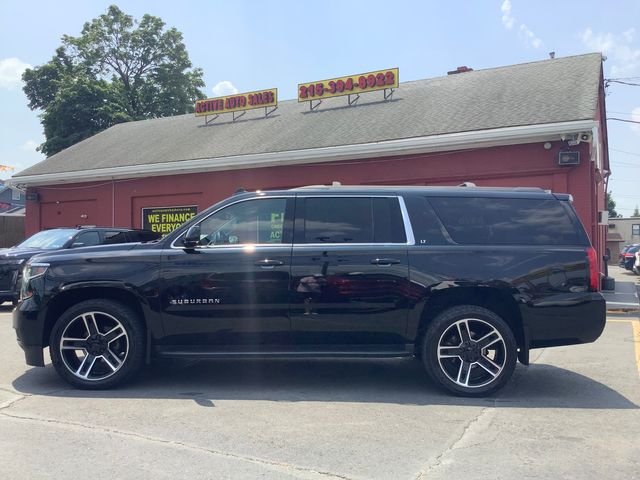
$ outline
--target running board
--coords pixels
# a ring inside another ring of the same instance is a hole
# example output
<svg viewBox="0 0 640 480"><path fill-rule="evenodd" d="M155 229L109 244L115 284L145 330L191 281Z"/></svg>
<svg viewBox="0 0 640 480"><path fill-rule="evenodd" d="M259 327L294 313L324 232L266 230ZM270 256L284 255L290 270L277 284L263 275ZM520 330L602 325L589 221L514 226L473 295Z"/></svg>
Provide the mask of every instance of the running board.
<svg viewBox="0 0 640 480"><path fill-rule="evenodd" d="M155 356L162 357L185 358L298 358L355 358L359 357L370 358L391 358L412 356L414 352L413 344L405 345L373 345L365 346L343 345L313 346L306 347L296 346L275 346L271 347L241 346L221 346L217 348L197 346L155 346Z"/></svg>

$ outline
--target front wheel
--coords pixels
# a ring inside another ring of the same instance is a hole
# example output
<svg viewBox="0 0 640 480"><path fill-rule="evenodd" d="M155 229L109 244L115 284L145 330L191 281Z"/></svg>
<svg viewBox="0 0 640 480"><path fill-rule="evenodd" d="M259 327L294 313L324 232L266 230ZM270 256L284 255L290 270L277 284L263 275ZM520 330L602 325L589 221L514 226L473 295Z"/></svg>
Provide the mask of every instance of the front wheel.
<svg viewBox="0 0 640 480"><path fill-rule="evenodd" d="M422 357L427 372L433 380L451 392L463 396L483 396L491 394L505 385L514 371L517 359L517 346L515 338L509 326L496 313L481 307L470 305L464 305L448 309L439 314L430 324L423 338L422 349Z"/></svg>
<svg viewBox="0 0 640 480"><path fill-rule="evenodd" d="M110 388L127 380L141 368L144 360L145 336L143 324L134 312L117 301L95 299L81 302L69 308L55 324L50 337L50 353L52 362L58 374L74 387L85 389L103 389Z"/></svg>

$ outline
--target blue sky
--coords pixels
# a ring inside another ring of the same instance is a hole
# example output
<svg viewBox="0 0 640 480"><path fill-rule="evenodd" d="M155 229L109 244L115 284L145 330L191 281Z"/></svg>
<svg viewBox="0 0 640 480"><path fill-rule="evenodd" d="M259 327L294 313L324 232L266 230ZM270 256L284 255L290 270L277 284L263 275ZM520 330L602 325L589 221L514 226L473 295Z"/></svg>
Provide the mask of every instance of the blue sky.
<svg viewBox="0 0 640 480"><path fill-rule="evenodd" d="M232 86L240 92L277 86L281 100L296 97L296 83L395 66L399 67L401 81L440 76L462 64L479 69L545 59L551 50L562 56L598 51L606 55L605 76L609 78L640 77L640 1L536 1L528 0L462 1L361 1L353 8L341 1L306 2L302 1L164 1L32 1L0 0L0 164L13 166L18 171L43 159L34 148L44 140L37 112L30 111L19 80L20 72L28 65L40 65L50 59L63 34L77 35L85 22L105 12L112 2L137 19L146 12L161 17L167 24L181 31L193 64L204 69L207 94L226 93ZM609 143L613 174L609 183L621 212L627 217L640 202L640 125L609 120ZM607 107L610 117L640 121L640 87L613 84L608 90Z"/></svg>

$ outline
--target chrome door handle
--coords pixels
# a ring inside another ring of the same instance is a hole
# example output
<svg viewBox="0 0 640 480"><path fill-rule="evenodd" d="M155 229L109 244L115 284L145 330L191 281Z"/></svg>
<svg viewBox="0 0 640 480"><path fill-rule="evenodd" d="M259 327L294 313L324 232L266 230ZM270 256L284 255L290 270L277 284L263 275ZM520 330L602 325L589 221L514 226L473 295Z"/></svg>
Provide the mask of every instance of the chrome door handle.
<svg viewBox="0 0 640 480"><path fill-rule="evenodd" d="M400 260L389 258L375 258L370 261L371 264L379 266L389 266L400 263Z"/></svg>
<svg viewBox="0 0 640 480"><path fill-rule="evenodd" d="M262 259L264 260L259 260L254 263L255 265L260 267L264 269L271 269L275 267L276 266L280 266L285 265L283 261L268 259Z"/></svg>

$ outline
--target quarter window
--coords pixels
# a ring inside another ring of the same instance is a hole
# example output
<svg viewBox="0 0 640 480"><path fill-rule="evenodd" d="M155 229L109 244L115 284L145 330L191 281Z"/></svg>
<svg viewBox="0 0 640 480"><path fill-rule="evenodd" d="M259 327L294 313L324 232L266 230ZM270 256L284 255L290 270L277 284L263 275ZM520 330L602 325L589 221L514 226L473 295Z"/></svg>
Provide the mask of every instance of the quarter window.
<svg viewBox="0 0 640 480"><path fill-rule="evenodd" d="M454 241L461 244L547 245L571 245L580 243L577 226L573 223L568 210L560 201L547 199L475 198L467 197L431 197L430 201L443 224Z"/></svg>
<svg viewBox="0 0 640 480"><path fill-rule="evenodd" d="M200 223L201 234L200 245L207 246L243 244L282 244L285 224L286 199L262 199L258 200L252 200L231 205L211 215Z"/></svg>

